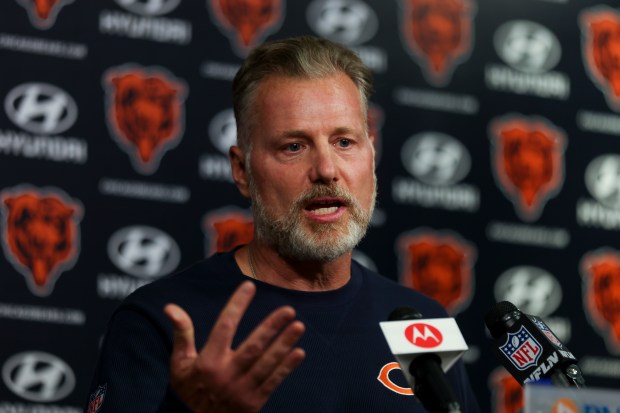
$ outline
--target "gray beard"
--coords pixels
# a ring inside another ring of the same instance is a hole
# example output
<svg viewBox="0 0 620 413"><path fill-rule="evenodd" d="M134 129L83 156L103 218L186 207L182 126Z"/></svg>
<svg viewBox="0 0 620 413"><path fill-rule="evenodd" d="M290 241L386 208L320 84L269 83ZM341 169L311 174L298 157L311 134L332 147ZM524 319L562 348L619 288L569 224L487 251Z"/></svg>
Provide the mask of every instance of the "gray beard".
<svg viewBox="0 0 620 413"><path fill-rule="evenodd" d="M362 239L365 235L373 213L376 197L376 176L374 180L373 198L369 210L365 211L356 199L347 191L340 187L318 184L301 194L293 203L285 215L278 218L264 203L257 191L251 172L249 178L255 229L257 239L273 247L282 256L298 260L306 261L329 262L352 250ZM309 200L323 196L337 197L344 199L349 213L347 222L325 223L308 222L303 220L302 210Z"/></svg>

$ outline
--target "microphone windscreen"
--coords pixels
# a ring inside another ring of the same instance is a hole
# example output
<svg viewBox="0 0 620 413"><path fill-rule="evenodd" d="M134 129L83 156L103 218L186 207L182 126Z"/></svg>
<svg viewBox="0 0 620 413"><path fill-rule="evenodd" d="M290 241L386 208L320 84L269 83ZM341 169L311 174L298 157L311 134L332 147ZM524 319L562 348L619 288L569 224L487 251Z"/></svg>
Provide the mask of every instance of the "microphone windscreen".
<svg viewBox="0 0 620 413"><path fill-rule="evenodd" d="M493 337L497 338L504 334L506 330L502 318L506 315L515 311L519 311L515 305L508 301L502 301L495 304L487 314L485 318L485 324Z"/></svg>
<svg viewBox="0 0 620 413"><path fill-rule="evenodd" d="M398 307L391 312L388 318L388 321L397 321L408 320L421 319L423 318L422 314L415 309L411 307Z"/></svg>

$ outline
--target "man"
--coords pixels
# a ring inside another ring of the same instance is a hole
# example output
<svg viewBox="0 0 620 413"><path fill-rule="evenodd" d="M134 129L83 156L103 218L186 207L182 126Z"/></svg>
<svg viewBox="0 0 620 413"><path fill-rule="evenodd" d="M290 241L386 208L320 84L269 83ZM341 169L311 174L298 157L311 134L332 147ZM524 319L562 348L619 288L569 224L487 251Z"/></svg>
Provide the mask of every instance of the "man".
<svg viewBox="0 0 620 413"><path fill-rule="evenodd" d="M233 83L234 106L238 130L238 145L229 149L233 178L242 195L251 199L255 225L254 241L230 253L218 254L179 274L152 283L133 294L115 312L105 338L89 404L91 412L166 412L186 411L205 412L425 412L415 397L408 393L402 375L379 373L394 361L379 326L396 306L412 306L429 317L446 316L438 303L360 266L351 259L352 249L362 239L372 215L376 194L373 139L367 128L367 100L371 90L371 74L354 53L341 46L309 36L268 43L255 50L242 65ZM465 412L478 412L461 362L448 374Z"/></svg>

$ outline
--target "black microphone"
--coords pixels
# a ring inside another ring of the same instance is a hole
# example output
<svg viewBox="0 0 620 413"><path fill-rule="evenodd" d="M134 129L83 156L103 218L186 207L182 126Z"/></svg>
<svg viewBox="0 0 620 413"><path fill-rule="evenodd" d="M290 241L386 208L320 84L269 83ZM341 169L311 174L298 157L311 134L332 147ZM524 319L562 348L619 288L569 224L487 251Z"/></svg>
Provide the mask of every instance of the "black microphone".
<svg viewBox="0 0 620 413"><path fill-rule="evenodd" d="M485 318L485 323L491 335L497 344L494 348L505 367L521 385L542 380L550 380L553 384L564 387L585 387L585 382L575 356L566 348L543 321L538 317L522 313L515 305L507 301L503 301L496 304L487 314Z"/></svg>
<svg viewBox="0 0 620 413"><path fill-rule="evenodd" d="M441 361L438 355L434 353L425 353L418 356L412 360L409 366L409 372L415 379L413 387L414 394L421 402L424 407L431 413L461 413L461 408L459 402L450 385L441 366ZM390 321L419 320L424 317L416 310L410 307L400 307L393 310L388 319Z"/></svg>

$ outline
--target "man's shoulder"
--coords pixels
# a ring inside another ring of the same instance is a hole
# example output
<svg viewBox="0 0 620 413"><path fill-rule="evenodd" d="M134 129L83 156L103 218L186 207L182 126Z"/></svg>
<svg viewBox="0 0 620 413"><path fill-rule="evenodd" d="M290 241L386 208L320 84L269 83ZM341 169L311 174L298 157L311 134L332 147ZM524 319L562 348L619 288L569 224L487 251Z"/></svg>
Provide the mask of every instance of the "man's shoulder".
<svg viewBox="0 0 620 413"><path fill-rule="evenodd" d="M239 274L232 253L219 253L193 264L180 271L163 277L139 288L126 298L123 305L155 305L159 306L163 303L172 302L183 302L198 296L209 298L224 290L227 292L233 289L238 282Z"/></svg>

